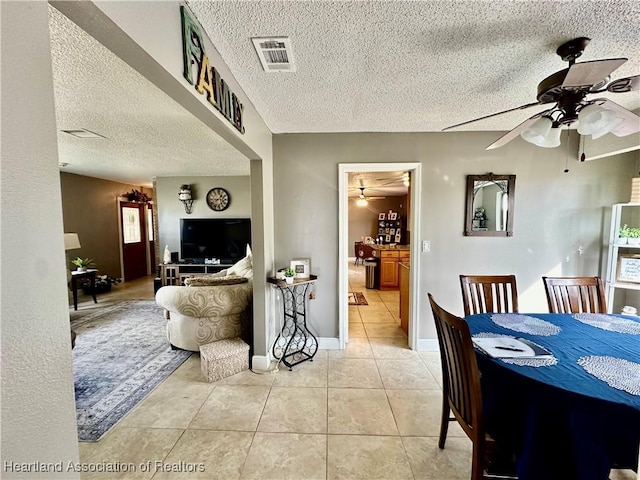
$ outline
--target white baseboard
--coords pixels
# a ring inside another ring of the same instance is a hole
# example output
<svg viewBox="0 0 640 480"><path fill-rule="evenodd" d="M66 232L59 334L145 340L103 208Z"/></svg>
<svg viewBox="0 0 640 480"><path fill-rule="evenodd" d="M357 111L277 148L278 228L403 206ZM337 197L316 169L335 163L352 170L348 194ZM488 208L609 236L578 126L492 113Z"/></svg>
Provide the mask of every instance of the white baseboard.
<svg viewBox="0 0 640 480"><path fill-rule="evenodd" d="M340 350L340 343L338 338L322 337L318 337L318 345L319 349L334 350Z"/></svg>
<svg viewBox="0 0 640 480"><path fill-rule="evenodd" d="M427 352L439 352L439 347L437 339L418 339L418 343L417 348L418 351Z"/></svg>

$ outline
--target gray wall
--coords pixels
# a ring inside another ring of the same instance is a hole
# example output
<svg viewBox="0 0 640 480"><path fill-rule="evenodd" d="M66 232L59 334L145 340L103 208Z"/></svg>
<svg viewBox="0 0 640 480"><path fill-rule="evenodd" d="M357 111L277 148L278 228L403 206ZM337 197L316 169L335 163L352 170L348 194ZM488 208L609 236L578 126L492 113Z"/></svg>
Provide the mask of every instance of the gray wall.
<svg viewBox="0 0 640 480"><path fill-rule="evenodd" d="M69 233L78 233L81 249L68 251L68 257L72 259L79 256L93 259L100 274L106 274L116 277L121 277L120 254L120 239L118 213L118 198L135 189L146 193L153 198L153 190L138 186L109 181L86 176L64 173L60 173L64 227L64 232ZM76 267L67 265L71 270Z"/></svg>
<svg viewBox="0 0 640 480"><path fill-rule="evenodd" d="M180 252L180 219L185 218L251 218L250 176L226 176L208 177L202 176L200 177L158 177L155 182L155 186L158 222L160 262L161 263L165 245L169 246L171 252ZM226 189L230 196L230 205L226 210L219 212L214 211L206 204L206 195L213 187L221 187ZM178 198L178 193L182 184L190 184L194 201L191 214L186 214L183 203Z"/></svg>
<svg viewBox="0 0 640 480"><path fill-rule="evenodd" d="M2 2L1 28L2 118L1 233L2 296L1 309L1 420L2 430L0 452L3 479L79 479L81 474L67 471L43 473L10 471L10 463L36 464L79 462L77 437L63 236L63 229L48 25L48 4L44 2Z"/></svg>
<svg viewBox="0 0 640 480"><path fill-rule="evenodd" d="M465 132L461 133L388 134L316 134L278 135L274 136L275 250L276 264L284 264L294 256L311 257L314 273L319 275L316 299L310 309L310 322L321 337L337 337L338 331L337 279L338 266L338 163L422 162L422 178L413 179L412 188L420 188L422 194L421 231L413 234L413 241L431 240L431 252L421 254L419 302L419 339L436 338L426 295L429 291L444 308L461 316L462 308L458 274L517 274L521 311L547 311L541 275L603 275L610 215L610 205L628 201L631 181L636 171L637 152L603 160L580 163L576 161L577 139L572 135L570 147L574 160L569 161L570 173L564 173L566 148L547 149L531 146L518 138L498 150L484 150L500 135L493 132ZM463 237L466 184L466 174L516 174L514 236L510 238Z"/></svg>

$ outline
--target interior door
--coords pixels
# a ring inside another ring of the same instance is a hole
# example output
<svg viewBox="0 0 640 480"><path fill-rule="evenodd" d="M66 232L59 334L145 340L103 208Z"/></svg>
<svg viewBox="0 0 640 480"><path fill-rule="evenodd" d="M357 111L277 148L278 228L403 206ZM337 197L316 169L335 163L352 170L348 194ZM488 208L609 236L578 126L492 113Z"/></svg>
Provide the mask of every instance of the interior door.
<svg viewBox="0 0 640 480"><path fill-rule="evenodd" d="M146 213L146 205L141 203L129 202L120 202L121 232L124 279L126 281L146 276L148 271L147 262Z"/></svg>

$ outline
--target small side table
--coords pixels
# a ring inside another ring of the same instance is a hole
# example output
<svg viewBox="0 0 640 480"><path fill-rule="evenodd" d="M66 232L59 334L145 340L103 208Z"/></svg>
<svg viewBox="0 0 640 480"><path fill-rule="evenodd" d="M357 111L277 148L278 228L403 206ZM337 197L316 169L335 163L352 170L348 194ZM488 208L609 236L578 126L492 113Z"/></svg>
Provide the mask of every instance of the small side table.
<svg viewBox="0 0 640 480"><path fill-rule="evenodd" d="M277 358L281 358L283 363L291 370L293 366L308 360L312 361L318 349L317 339L308 329L306 323L306 306L308 289L317 279L317 275L310 275L309 279L299 279L290 284L272 277L267 279L267 282L272 284L281 291L283 298L283 326L273 346L273 355Z"/></svg>
<svg viewBox="0 0 640 480"><path fill-rule="evenodd" d="M89 288L95 304L97 301L95 294L95 281L97 269L89 269L83 272L75 271L71 271L71 285L73 294L74 310L77 310L77 301L78 279L89 279L90 283L90 287Z"/></svg>

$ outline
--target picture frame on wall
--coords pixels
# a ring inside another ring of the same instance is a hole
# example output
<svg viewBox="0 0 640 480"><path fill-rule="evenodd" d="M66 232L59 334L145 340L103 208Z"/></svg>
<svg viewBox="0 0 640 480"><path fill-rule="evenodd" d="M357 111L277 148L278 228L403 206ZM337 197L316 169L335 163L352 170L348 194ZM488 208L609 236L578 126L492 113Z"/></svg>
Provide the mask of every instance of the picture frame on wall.
<svg viewBox="0 0 640 480"><path fill-rule="evenodd" d="M397 212L393 212L389 213L389 220L396 220L397 218Z"/></svg>
<svg viewBox="0 0 640 480"><path fill-rule="evenodd" d="M300 258L298 259L292 259L290 262L290 267L294 269L296 273L294 278L299 279L310 279L310 258Z"/></svg>
<svg viewBox="0 0 640 480"><path fill-rule="evenodd" d="M390 243L391 241L391 235L387 234L385 237L385 241L386 243Z"/></svg>
<svg viewBox="0 0 640 480"><path fill-rule="evenodd" d="M386 218L386 213L382 212L378 214L378 220L385 220Z"/></svg>
<svg viewBox="0 0 640 480"><path fill-rule="evenodd" d="M401 239L401 234L399 233L398 232L395 236L395 243L400 243Z"/></svg>

